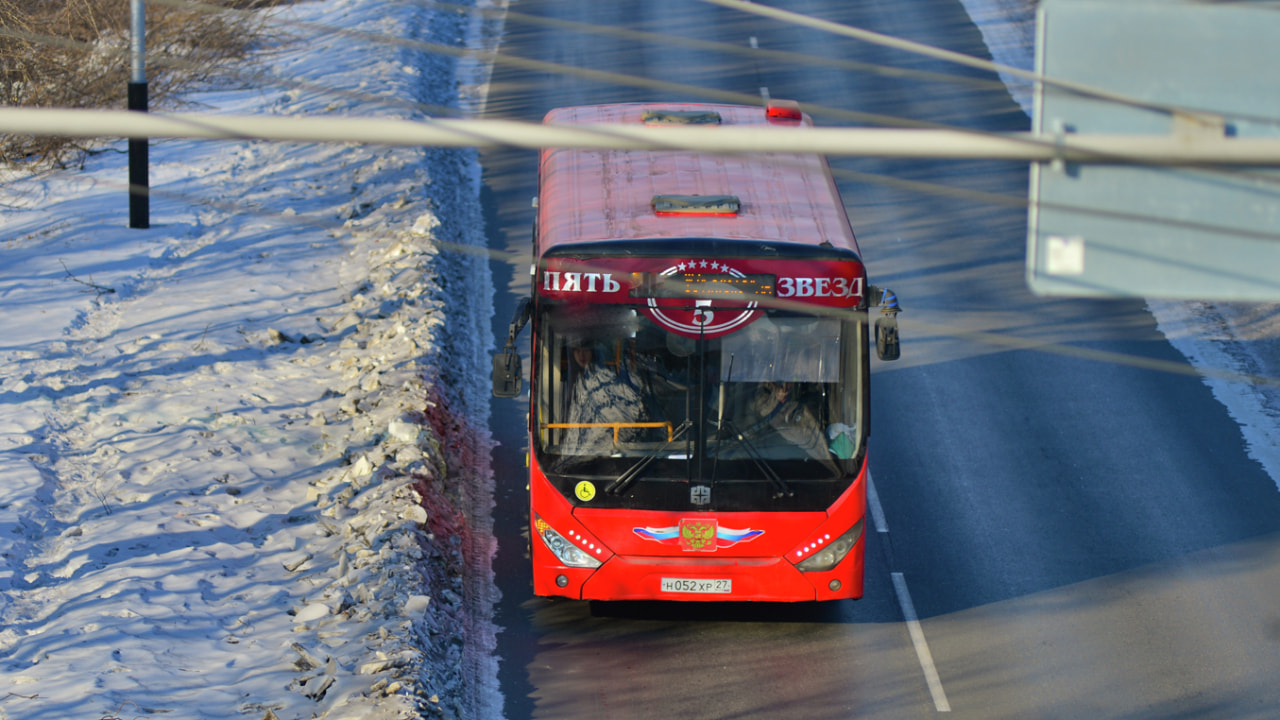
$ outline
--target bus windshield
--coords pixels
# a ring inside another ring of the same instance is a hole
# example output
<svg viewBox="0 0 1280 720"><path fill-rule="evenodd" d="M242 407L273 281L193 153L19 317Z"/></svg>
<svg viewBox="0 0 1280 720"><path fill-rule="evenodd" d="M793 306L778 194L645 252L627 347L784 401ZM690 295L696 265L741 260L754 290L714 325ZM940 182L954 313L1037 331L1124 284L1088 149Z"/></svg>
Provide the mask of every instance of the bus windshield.
<svg viewBox="0 0 1280 720"><path fill-rule="evenodd" d="M535 446L550 473L613 476L647 459L642 480L692 480L718 482L763 481L772 473L790 479L834 481L853 473L862 448L862 382L863 324L856 321L769 310L734 332L711 338L676 334L662 327L632 306L544 302L536 348Z"/></svg>

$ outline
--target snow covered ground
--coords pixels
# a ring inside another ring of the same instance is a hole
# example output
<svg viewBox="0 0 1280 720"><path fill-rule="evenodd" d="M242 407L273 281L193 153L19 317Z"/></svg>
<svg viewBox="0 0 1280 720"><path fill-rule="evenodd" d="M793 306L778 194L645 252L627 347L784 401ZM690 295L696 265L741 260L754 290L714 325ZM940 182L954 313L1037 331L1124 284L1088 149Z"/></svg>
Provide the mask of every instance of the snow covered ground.
<svg viewBox="0 0 1280 720"><path fill-rule="evenodd" d="M122 144L91 157L83 171L50 173L0 184L0 571L0 718L138 717L227 718L485 717L500 712L492 651L487 411L486 375L491 291L486 259L457 246L484 246L474 152L325 145L173 141L152 144L152 228L129 230ZM418 4L325 0L278 11L297 38L261 58L278 83L201 94L191 100L216 112L421 117L411 104L458 105L454 62L438 55L321 32L308 23L456 45L475 29L466 17Z"/></svg>

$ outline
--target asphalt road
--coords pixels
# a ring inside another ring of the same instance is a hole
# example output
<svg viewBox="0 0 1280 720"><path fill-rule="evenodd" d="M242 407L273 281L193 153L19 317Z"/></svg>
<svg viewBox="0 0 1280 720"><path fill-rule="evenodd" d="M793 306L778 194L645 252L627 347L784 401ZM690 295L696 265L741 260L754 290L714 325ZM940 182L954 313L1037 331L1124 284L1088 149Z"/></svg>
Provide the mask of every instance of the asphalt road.
<svg viewBox="0 0 1280 720"><path fill-rule="evenodd" d="M1143 366L1143 361L1184 362L1157 331L1142 302L1036 298L1024 283L1026 168L1012 163L842 160L833 162L874 283L892 287L902 300L903 359L873 365L871 470L884 517L868 546L866 596L860 601L807 606L757 605L588 604L531 598L525 532L524 406L513 401L494 400L497 558L502 689L508 718L912 718L940 714L984 718L1071 717L1272 717L1280 699L1280 491L1247 455L1237 426L1196 377ZM867 113L990 131L1026 130L1028 122L992 76L694 2L617 3L594 0L523 0L512 12L733 45L735 52L508 18L502 51L511 58L527 58L758 97L761 91L832 109L814 113L821 124L859 124ZM512 59L496 65L489 97L488 115L536 120L554 106L615 101L713 99L679 86L640 86L522 67ZM813 1L772 4L876 31L985 57L980 35L955 0ZM528 256L536 168L534 153L494 150L483 155L490 246ZM528 261L493 264L499 296L494 333L502 339L515 297L528 291ZM802 62L773 52L805 53L821 62Z"/></svg>

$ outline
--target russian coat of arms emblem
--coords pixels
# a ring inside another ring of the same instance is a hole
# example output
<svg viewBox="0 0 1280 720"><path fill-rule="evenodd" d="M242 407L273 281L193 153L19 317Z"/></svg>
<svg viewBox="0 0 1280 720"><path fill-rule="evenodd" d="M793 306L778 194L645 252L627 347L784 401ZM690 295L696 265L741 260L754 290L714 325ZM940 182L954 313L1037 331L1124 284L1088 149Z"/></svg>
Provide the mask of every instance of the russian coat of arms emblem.
<svg viewBox="0 0 1280 720"><path fill-rule="evenodd" d="M681 550L697 552L714 552L717 548L717 521L702 519L682 519L679 526L680 530L679 537Z"/></svg>

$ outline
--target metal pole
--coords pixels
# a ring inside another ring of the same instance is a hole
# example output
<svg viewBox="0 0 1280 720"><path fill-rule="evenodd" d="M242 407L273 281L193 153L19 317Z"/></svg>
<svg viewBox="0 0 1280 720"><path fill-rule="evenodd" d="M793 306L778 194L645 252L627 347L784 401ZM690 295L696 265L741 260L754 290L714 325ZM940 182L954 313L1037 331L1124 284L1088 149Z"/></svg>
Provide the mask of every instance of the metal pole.
<svg viewBox="0 0 1280 720"><path fill-rule="evenodd" d="M149 201L148 138L130 138L128 143L129 163L130 228L149 228ZM128 111L147 112L148 97L145 67L145 21L143 0L131 0L131 76L128 85Z"/></svg>
<svg viewBox="0 0 1280 720"><path fill-rule="evenodd" d="M149 113L144 117L124 111L0 107L0 131L16 134L70 137L143 137L360 143L394 146L657 149L728 153L804 153L854 157L966 159L1180 166L1280 167L1280 137L1204 137L1167 135L1006 133L979 135L969 131L860 128L788 128L733 126L710 128L649 127L633 125L547 125L500 120L433 120L425 122L371 118L290 117Z"/></svg>

